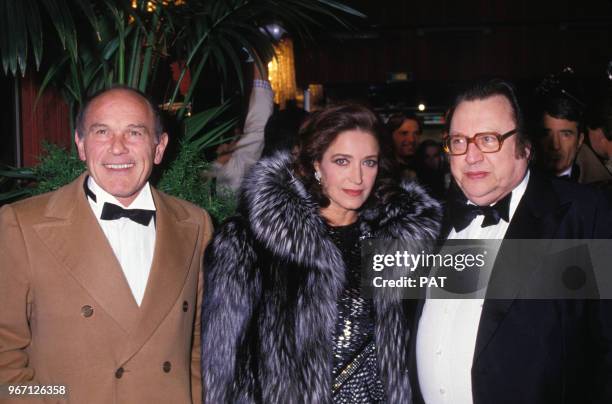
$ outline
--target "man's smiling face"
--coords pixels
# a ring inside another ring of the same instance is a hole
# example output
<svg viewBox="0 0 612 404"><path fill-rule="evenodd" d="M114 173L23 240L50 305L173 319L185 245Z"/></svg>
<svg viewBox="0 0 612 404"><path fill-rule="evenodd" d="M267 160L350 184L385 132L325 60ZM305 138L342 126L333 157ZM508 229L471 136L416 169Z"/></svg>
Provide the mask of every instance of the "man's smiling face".
<svg viewBox="0 0 612 404"><path fill-rule="evenodd" d="M115 89L102 94L93 100L87 108L82 127L85 133L75 135L75 140L81 160L85 161L90 174L99 186L115 197L125 206L130 206L148 180L154 164L160 164L169 138L165 132L157 139L155 131L155 115L144 98L136 93L125 89Z"/></svg>

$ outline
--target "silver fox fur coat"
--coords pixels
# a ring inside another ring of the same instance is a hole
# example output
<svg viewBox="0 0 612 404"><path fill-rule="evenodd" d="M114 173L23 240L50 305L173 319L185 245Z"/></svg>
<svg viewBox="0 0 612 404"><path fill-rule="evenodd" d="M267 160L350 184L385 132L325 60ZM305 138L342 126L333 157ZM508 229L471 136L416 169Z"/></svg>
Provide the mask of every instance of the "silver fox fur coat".
<svg viewBox="0 0 612 404"><path fill-rule="evenodd" d="M330 403L332 380L332 334L337 315L337 300L344 286L345 268L341 254L327 234L326 227L315 202L292 172L290 155L278 154L258 163L244 182L240 213L220 227L206 253L204 301L202 311L202 355L205 403ZM435 239L439 230L440 206L416 184L406 184L385 195L386 204L360 212L360 230L363 236L387 239ZM410 327L406 304L393 291L376 294L373 301L375 316L375 341L381 377L389 403L410 403L412 397L408 374L408 358Z"/></svg>

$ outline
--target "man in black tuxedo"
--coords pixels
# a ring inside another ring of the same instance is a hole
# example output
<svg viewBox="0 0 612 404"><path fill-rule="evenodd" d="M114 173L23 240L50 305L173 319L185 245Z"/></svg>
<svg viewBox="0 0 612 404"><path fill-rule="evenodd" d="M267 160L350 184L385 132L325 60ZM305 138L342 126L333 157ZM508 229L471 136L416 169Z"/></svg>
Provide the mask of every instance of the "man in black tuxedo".
<svg viewBox="0 0 612 404"><path fill-rule="evenodd" d="M495 279L504 279L502 287L511 296L519 296L528 275L503 277L495 265L485 299L427 299L419 305L413 349L416 362L412 373L416 402L461 404L466 403L567 403L612 402L612 313L608 300L551 300L491 299L490 293ZM459 197L448 205L445 236L449 239L608 239L612 233L609 202L595 190L580 185L541 176L529 169L531 146L523 128L523 118L512 86L501 79L478 83L459 95L449 115L448 137L445 144ZM498 258L505 248L503 242ZM513 268L521 272L526 268Z"/></svg>

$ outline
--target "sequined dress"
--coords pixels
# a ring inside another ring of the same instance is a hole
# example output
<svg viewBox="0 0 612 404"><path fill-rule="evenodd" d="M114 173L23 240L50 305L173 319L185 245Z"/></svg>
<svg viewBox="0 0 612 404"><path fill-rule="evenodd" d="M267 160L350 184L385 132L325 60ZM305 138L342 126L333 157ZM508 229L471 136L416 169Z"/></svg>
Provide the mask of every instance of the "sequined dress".
<svg viewBox="0 0 612 404"><path fill-rule="evenodd" d="M384 389L380 378L376 355L376 349L373 342L374 334L374 319L372 301L361 296L361 289L359 231L358 222L347 226L328 227L328 232L331 238L342 254L347 269L346 278L346 286L338 301L338 316L335 327L333 339L333 375L334 383L333 403L386 403Z"/></svg>

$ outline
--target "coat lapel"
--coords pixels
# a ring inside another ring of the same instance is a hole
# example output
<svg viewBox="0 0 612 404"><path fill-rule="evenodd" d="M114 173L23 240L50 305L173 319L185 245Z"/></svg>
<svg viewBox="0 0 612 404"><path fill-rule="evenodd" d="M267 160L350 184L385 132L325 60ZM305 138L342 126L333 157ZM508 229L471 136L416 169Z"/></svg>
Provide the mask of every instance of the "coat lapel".
<svg viewBox="0 0 612 404"><path fill-rule="evenodd" d="M123 363L130 359L144 344L163 320L174 305L185 283L197 245L198 227L195 223L187 222L188 214L177 205L168 204L168 200L152 188L153 195L156 207L156 240L153 261L145 293L140 310L140 318L121 357Z"/></svg>
<svg viewBox="0 0 612 404"><path fill-rule="evenodd" d="M525 260L517 257L516 253L504 249L504 243L502 243L487 291L487 297L492 296L498 297L485 300L481 316L478 332L474 357L474 364L486 347L511 307L523 286L523 281L529 279L531 273L537 266L537 262L533 262L528 266L524 265ZM560 201L550 181L543 178L536 172L532 171L530 180L525 193L510 223L504 239L534 239L541 240L554 239L562 219L569 208L569 204ZM504 268L513 268L513 273L495 271L501 261ZM526 248L543 248L542 243L524 243ZM508 298L500 300L500 296Z"/></svg>
<svg viewBox="0 0 612 404"><path fill-rule="evenodd" d="M46 212L47 221L35 226L35 230L48 249L67 270L74 279L90 294L100 307L112 317L127 334L139 317L137 306L119 263L114 254L88 203L82 187L86 177L85 173L64 189L57 192L49 202Z"/></svg>

